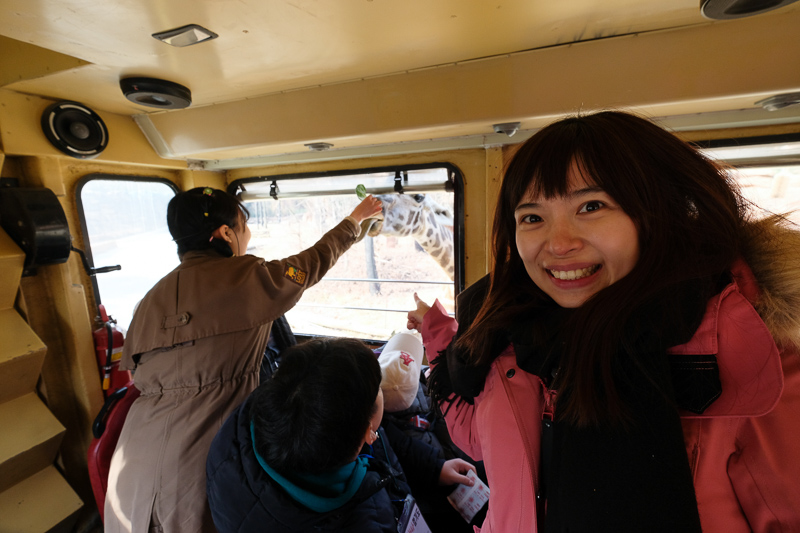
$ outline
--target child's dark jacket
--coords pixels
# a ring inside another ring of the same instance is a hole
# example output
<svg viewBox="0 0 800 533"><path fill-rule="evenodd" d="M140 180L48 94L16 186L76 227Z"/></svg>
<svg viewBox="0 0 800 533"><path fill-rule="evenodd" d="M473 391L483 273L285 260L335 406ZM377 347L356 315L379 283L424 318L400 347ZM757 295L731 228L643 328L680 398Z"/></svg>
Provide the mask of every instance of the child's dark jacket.
<svg viewBox="0 0 800 533"><path fill-rule="evenodd" d="M402 500L408 492L408 486L397 469L399 465L391 449L379 452L387 456L395 463L395 470L379 459L370 459L368 472L358 491L344 506L327 513L314 512L292 499L259 465L253 449L249 424L248 405L247 401L230 415L212 443L207 462L207 492L214 522L220 533L325 531L380 532L397 532L398 505L391 500Z"/></svg>

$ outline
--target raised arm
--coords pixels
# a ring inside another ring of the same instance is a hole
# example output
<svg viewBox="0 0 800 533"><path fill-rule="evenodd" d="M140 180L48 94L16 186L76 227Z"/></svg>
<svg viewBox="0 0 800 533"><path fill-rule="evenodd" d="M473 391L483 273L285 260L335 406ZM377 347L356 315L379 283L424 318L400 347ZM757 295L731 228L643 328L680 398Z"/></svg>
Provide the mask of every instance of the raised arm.
<svg viewBox="0 0 800 533"><path fill-rule="evenodd" d="M334 266L337 261L356 241L361 231L360 223L381 213L381 201L370 195L361 202L347 217L321 237L319 241L309 248L297 254L284 259L268 261L264 262L268 279L264 284L266 290L274 296L276 318L290 309L298 302L304 291L317 283Z"/></svg>

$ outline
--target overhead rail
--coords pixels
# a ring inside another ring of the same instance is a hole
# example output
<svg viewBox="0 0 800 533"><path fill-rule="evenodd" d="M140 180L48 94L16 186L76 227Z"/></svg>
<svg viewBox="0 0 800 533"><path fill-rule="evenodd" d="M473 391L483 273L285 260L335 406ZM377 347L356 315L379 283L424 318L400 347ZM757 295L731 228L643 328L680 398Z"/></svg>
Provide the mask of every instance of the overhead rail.
<svg viewBox="0 0 800 533"><path fill-rule="evenodd" d="M254 192L244 191L237 194L242 201L255 201L274 200L284 198L299 198L344 195L354 195L354 190L333 189L309 191L298 191L284 192L280 190L277 184L268 192ZM453 186L450 182L444 182L439 184L426 184L412 185L404 184L402 188L402 192L408 194L431 192L447 190ZM385 187L366 187L367 193L374 195L393 194L397 191L394 186L389 186Z"/></svg>

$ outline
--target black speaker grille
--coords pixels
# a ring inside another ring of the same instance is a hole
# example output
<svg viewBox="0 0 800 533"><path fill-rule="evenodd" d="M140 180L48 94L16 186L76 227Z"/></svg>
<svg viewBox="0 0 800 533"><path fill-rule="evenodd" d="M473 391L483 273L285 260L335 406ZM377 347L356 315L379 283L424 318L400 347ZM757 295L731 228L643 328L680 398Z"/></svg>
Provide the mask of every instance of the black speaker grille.
<svg viewBox="0 0 800 533"><path fill-rule="evenodd" d="M96 157L105 149L108 143L108 131L103 121L97 114L87 107L77 102L64 101L49 106L44 112L41 118L43 132L52 145L64 153L73 157L81 159L88 159Z"/></svg>

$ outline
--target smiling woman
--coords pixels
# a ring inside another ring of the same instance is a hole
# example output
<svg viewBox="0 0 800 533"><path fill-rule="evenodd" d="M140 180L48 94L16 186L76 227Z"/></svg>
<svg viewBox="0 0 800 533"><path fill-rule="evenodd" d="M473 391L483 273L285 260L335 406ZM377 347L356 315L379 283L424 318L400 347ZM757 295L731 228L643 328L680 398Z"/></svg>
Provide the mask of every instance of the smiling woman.
<svg viewBox="0 0 800 533"><path fill-rule="evenodd" d="M724 170L666 131L643 118L620 112L604 112L560 120L536 133L517 151L503 179L493 228L494 267L490 275L464 291L458 301L458 329L438 302L431 308L419 301L408 322L421 330L433 368L429 386L445 414L453 441L471 456L484 458L493 501L481 531L728 531L732 529L766 531L777 525L791 529L800 526L794 503L800 499L800 460L788 450L800 433L796 411L800 406L800 362L796 329L780 326L784 319L796 324L797 309L785 305L797 298L799 232L786 230L778 219L751 222L737 189ZM767 503L752 494L772 494ZM768 458L788 457L779 465Z"/></svg>

